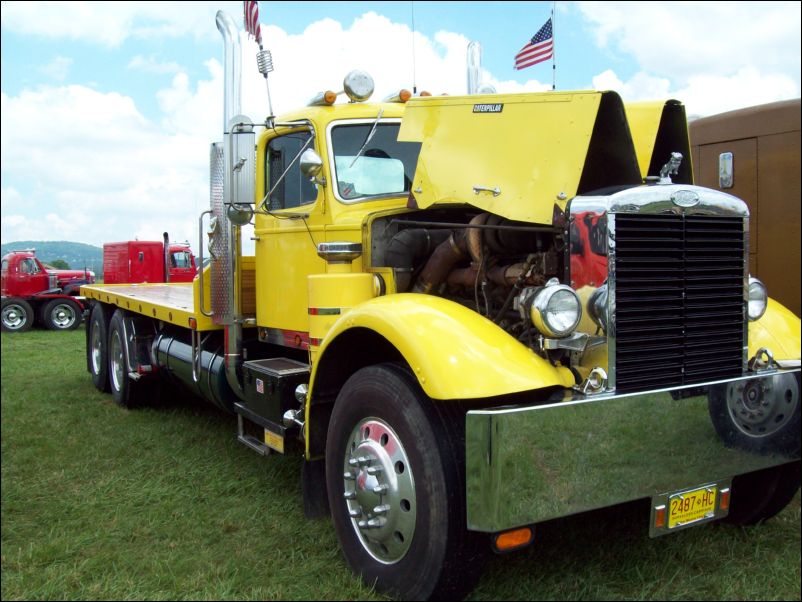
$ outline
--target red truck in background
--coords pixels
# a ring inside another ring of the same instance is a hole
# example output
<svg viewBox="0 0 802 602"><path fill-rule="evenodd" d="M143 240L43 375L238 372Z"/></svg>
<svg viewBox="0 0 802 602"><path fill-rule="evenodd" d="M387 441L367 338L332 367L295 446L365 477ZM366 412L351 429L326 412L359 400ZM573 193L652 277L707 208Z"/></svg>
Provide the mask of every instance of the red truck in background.
<svg viewBox="0 0 802 602"><path fill-rule="evenodd" d="M196 273L196 262L188 243L170 243L166 233L164 242L156 241L130 241L107 243L103 244L103 260L104 280L105 284L176 282L192 282Z"/></svg>
<svg viewBox="0 0 802 602"><path fill-rule="evenodd" d="M81 285L95 283L95 273L89 270L64 270L48 268L36 257L34 248L18 251L12 251L3 257L0 277L2 292L2 331L19 332L27 330L37 321L50 330L72 330L81 323L86 306L84 298L78 296Z"/></svg>

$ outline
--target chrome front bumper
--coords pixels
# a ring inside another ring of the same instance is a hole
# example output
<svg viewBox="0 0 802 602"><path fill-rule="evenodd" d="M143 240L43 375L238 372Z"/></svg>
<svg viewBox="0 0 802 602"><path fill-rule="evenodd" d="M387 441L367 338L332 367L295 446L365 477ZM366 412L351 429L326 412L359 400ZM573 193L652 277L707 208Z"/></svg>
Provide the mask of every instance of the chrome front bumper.
<svg viewBox="0 0 802 602"><path fill-rule="evenodd" d="M643 498L651 498L712 482L723 482L735 476L799 459L799 432L790 452L757 453L724 445L712 423L707 394L708 387L801 371L797 368L703 385L642 393L588 397L578 396L561 402L470 411L466 420L466 475L467 519L469 530L495 532Z"/></svg>

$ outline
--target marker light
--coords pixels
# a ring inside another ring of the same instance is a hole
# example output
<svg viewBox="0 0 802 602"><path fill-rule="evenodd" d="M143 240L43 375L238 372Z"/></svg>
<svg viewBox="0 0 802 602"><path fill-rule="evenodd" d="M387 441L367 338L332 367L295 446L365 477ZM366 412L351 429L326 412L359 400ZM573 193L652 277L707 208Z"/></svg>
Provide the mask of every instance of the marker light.
<svg viewBox="0 0 802 602"><path fill-rule="evenodd" d="M318 93L308 104L308 106L327 106L331 105L335 102L337 97L337 93L333 91L330 90Z"/></svg>
<svg viewBox="0 0 802 602"><path fill-rule="evenodd" d="M395 102L406 103L410 99L412 95L410 91L406 89L402 89L397 92L392 94L385 98L385 102Z"/></svg>
<svg viewBox="0 0 802 602"><path fill-rule="evenodd" d="M533 531L529 526L498 534L494 539L494 546L497 552L507 552L522 548L533 542Z"/></svg>

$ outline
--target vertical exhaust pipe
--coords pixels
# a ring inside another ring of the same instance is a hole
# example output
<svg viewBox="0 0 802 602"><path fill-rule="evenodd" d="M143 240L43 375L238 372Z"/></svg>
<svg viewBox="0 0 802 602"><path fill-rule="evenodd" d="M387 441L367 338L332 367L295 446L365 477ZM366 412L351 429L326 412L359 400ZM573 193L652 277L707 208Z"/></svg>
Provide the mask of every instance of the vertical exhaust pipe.
<svg viewBox="0 0 802 602"><path fill-rule="evenodd" d="M471 41L468 45L467 50L467 93L470 95L477 94L479 90L481 74L481 47L479 43L475 41Z"/></svg>
<svg viewBox="0 0 802 602"><path fill-rule="evenodd" d="M492 94L496 93L496 89L490 84L482 84L481 58L482 50L479 42L473 41L468 44L467 51L467 87L469 95L478 94Z"/></svg>
<svg viewBox="0 0 802 602"><path fill-rule="evenodd" d="M228 222L228 264L225 270L225 287L230 300L229 311L223 322L225 330L225 364L226 378L232 390L243 400L244 392L239 376L243 344L241 298L238 284L239 278L241 246L240 227L228 220L227 209L232 207L234 192L232 178L234 164L232 154L233 137L232 126L233 119L241 115L241 47L238 27L232 18L221 10L216 13L216 24L224 42L224 120L223 124L224 140L223 214L221 217Z"/></svg>
<svg viewBox="0 0 802 602"><path fill-rule="evenodd" d="M164 275L164 282L169 284L170 278L170 241L168 232L163 232L163 253Z"/></svg>

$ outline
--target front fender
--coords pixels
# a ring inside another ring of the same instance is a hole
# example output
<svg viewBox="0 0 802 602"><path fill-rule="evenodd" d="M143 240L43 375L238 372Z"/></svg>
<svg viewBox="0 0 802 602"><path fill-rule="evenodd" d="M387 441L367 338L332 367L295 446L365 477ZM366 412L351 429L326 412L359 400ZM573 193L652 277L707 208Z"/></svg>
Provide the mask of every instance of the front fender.
<svg viewBox="0 0 802 602"><path fill-rule="evenodd" d="M760 348L768 348L772 353L774 358L778 360L795 360L800 359L802 343L800 328L800 319L789 310L773 299L769 299L765 314L757 321L749 323L749 349L748 353L750 358L754 357Z"/></svg>
<svg viewBox="0 0 802 602"><path fill-rule="evenodd" d="M321 365L329 348L339 336L354 328L368 329L380 335L401 354L412 370L425 393L433 399L458 399L483 398L555 386L570 387L575 384L574 376L568 368L554 366L517 341L492 322L466 307L445 299L428 295L405 293L372 299L353 308L335 323L322 344L314 370ZM317 378L313 372L312 383Z"/></svg>

